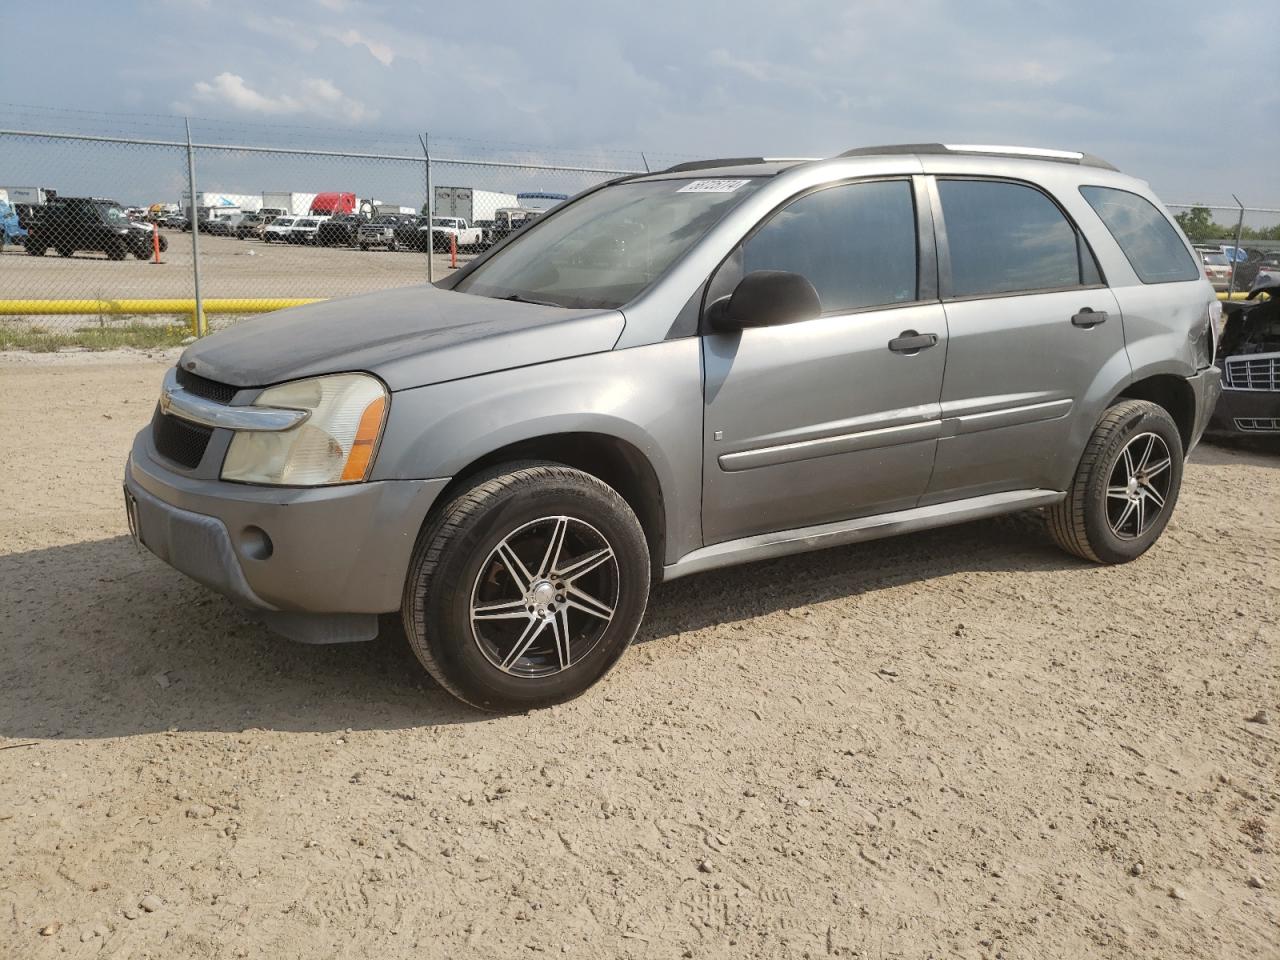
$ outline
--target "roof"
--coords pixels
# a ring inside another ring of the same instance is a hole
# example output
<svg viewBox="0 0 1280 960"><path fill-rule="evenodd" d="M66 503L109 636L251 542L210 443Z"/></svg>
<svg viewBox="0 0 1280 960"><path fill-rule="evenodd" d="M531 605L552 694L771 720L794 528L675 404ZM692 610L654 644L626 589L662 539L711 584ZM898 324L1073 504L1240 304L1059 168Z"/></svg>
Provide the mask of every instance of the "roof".
<svg viewBox="0 0 1280 960"><path fill-rule="evenodd" d="M1083 152L1045 148L999 145L916 143L859 147L845 151L830 159L887 156L953 155L992 157L1078 164L1116 171L1115 166L1100 158ZM771 176L802 163L813 162L813 158L790 158L736 157L683 162L650 175L655 177L672 176L702 171L713 172L718 176Z"/></svg>

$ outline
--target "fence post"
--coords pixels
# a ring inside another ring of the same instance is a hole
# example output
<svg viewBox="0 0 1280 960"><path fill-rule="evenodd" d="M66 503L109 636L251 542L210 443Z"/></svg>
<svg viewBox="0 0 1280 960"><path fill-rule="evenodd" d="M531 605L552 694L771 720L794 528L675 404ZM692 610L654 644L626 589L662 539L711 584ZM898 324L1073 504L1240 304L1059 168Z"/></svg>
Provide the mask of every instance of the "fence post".
<svg viewBox="0 0 1280 960"><path fill-rule="evenodd" d="M432 227L434 206L430 155L429 150L429 133L423 133L420 138L424 154L426 202L425 207L428 224L426 245L427 255L427 276L429 284L434 282L434 236Z"/></svg>
<svg viewBox="0 0 1280 960"><path fill-rule="evenodd" d="M1236 195L1232 194L1233 199L1237 203L1239 210L1237 229L1235 234L1234 245L1231 260L1232 266L1226 300L1230 301L1234 291L1235 275L1238 264L1237 258L1240 246L1245 208Z"/></svg>
<svg viewBox="0 0 1280 960"><path fill-rule="evenodd" d="M198 236L199 232L196 179L194 153L191 137L189 118L184 118L186 130L186 145L189 181L189 204L191 224L195 310L195 336L202 337L207 332L201 290L199 241Z"/></svg>

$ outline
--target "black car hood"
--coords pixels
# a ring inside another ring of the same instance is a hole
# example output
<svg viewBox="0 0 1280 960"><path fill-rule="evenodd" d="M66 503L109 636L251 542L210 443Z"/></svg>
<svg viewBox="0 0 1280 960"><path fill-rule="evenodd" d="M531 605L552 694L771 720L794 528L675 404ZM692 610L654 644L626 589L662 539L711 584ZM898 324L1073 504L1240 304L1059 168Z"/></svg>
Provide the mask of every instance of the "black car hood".
<svg viewBox="0 0 1280 960"><path fill-rule="evenodd" d="M487 298L442 290L428 285L395 289L288 309L241 322L191 345L180 357L179 366L202 377L239 387L256 387L309 376L358 370L376 373L394 391L516 367L611 350L621 334L625 322L621 312L562 308Z"/></svg>

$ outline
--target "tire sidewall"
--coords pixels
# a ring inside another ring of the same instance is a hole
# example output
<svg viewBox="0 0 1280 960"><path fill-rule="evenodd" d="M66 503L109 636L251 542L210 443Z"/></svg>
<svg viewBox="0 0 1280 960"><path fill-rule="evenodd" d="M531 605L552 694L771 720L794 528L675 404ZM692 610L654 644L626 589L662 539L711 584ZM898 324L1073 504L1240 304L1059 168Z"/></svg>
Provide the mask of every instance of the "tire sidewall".
<svg viewBox="0 0 1280 960"><path fill-rule="evenodd" d="M1182 481L1184 462L1182 440L1175 424L1160 408L1152 406L1137 411L1118 424L1105 444L1096 469L1089 478L1086 493L1085 525L1090 545L1102 560L1109 563L1126 562L1142 555L1158 540L1168 523L1176 506ZM1106 491L1110 477L1123 450L1133 437L1143 433L1154 433L1160 437L1169 450L1171 479L1168 495L1160 515L1148 530L1139 537L1129 540L1121 539L1114 534L1110 526Z"/></svg>
<svg viewBox="0 0 1280 960"><path fill-rule="evenodd" d="M585 477L571 475L553 482L531 481L510 488L485 505L443 548L425 591L415 591L415 619L424 626L421 639L446 678L468 702L486 709L530 709L555 704L575 697L600 680L616 663L633 639L647 605L650 572L648 549L640 526L621 498L599 489ZM498 669L482 654L471 631L470 610L472 591L481 569L502 539L530 521L563 514L590 524L603 536L613 550L618 563L619 598L613 619L592 649L568 669L544 678L514 677Z"/></svg>

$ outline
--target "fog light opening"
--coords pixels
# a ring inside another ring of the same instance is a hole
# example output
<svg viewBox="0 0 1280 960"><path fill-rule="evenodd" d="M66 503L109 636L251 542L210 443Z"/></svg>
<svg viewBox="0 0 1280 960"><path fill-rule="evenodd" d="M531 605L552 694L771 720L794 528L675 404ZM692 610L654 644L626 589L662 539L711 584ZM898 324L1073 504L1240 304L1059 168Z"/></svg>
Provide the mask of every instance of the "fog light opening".
<svg viewBox="0 0 1280 960"><path fill-rule="evenodd" d="M243 529L240 538L240 544L242 553L251 559L258 560L268 559L273 553L273 543L267 533L259 527L250 525Z"/></svg>

